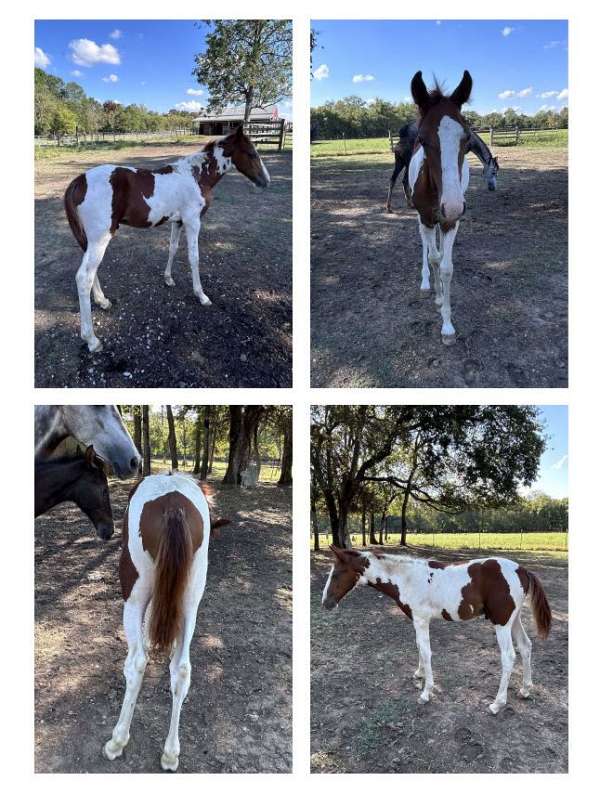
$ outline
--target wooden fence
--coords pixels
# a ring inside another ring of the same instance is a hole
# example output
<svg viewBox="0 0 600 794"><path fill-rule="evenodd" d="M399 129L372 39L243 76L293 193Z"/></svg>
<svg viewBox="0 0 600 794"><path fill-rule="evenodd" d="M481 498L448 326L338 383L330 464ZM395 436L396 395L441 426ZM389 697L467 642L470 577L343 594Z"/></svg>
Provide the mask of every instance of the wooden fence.
<svg viewBox="0 0 600 794"><path fill-rule="evenodd" d="M534 138L541 134L553 133L555 130L538 128L532 129L521 129L517 127L507 128L474 128L473 131L482 134L488 133L490 138L489 146L513 146L527 143L528 138ZM388 129L388 136L390 149L392 152L399 141L399 134Z"/></svg>
<svg viewBox="0 0 600 794"><path fill-rule="evenodd" d="M256 122L246 122L244 125L244 131L250 138L254 144L263 145L274 145L280 151L285 147L287 128L288 125L284 118L279 120Z"/></svg>
<svg viewBox="0 0 600 794"><path fill-rule="evenodd" d="M60 138L47 136L35 136L34 141L36 146L70 146L83 144L99 144L104 142L131 141L161 141L170 140L188 135L192 135L194 131L190 128L175 128L152 132L142 131L137 132L133 131L128 132L98 131L91 133L77 131L73 134L60 136Z"/></svg>

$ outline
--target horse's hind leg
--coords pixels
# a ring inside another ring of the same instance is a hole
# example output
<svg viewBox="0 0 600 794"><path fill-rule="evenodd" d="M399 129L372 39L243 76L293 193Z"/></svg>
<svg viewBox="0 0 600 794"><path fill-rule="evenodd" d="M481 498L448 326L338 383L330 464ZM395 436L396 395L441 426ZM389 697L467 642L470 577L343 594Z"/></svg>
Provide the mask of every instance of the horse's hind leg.
<svg viewBox="0 0 600 794"><path fill-rule="evenodd" d="M126 690L118 722L112 732L112 738L104 745L104 754L111 761L121 755L129 740L130 726L148 659L145 646L142 626L147 600L136 594L135 600L131 598L125 603L123 617L124 629L128 645L128 652L124 667L124 673L126 681ZM142 587L138 581L135 587Z"/></svg>
<svg viewBox="0 0 600 794"><path fill-rule="evenodd" d="M390 179L387 198L386 204L386 208L389 213L393 212L392 211L391 203L392 193L398 176L402 170L403 165L396 160L395 167L392 175Z"/></svg>
<svg viewBox="0 0 600 794"><path fill-rule="evenodd" d="M414 624L417 644L419 651L419 668L422 668L424 675L425 683L419 699L420 703L425 703L429 701L432 692L434 688L434 682L431 661L431 654L429 634L429 622L425 620L414 618Z"/></svg>
<svg viewBox="0 0 600 794"><path fill-rule="evenodd" d="M488 707L492 713L496 714L506 705L508 685L514 664L516 654L513 646L511 632L511 625L514 619L514 614L505 626L496 625L496 630L497 639L500 650L502 670L500 685L494 702Z"/></svg>
<svg viewBox="0 0 600 794"><path fill-rule="evenodd" d="M175 283L172 277L172 265L178 249L182 226L181 222L175 222L171 224L171 234L170 239L168 260L164 274L164 281L167 286L174 286Z"/></svg>
<svg viewBox="0 0 600 794"><path fill-rule="evenodd" d="M94 334L91 307L90 293L94 284L97 271L111 238L109 232L98 240L88 240L88 246L76 275L80 309L81 337L87 344L90 352L99 352L102 348L102 344Z"/></svg>
<svg viewBox="0 0 600 794"><path fill-rule="evenodd" d="M161 765L164 771L176 771L178 767L180 751L179 732L179 725L182 706L190 687L191 675L190 646L195 627L197 610L199 602L199 598L189 605L186 604L183 628L180 636L177 641L170 663L170 671L172 702L172 711L169 732L166 739L161 760Z"/></svg>
<svg viewBox="0 0 600 794"><path fill-rule="evenodd" d="M521 620L521 613L519 612L513 624L512 631L512 635L522 659L523 669L523 685L519 692L522 698L528 698L532 687L531 658L531 650L532 644L530 639L526 633Z"/></svg>

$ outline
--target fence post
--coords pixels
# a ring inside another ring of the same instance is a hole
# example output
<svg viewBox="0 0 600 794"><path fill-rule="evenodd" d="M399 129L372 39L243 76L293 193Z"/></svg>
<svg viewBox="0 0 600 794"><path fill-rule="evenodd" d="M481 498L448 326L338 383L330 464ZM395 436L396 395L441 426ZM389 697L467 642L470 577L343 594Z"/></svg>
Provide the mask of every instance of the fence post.
<svg viewBox="0 0 600 794"><path fill-rule="evenodd" d="M518 145L520 140L520 130L517 126L516 131L516 145Z"/></svg>
<svg viewBox="0 0 600 794"><path fill-rule="evenodd" d="M285 138L285 120L281 118L280 123L279 148L279 151L282 151L283 149Z"/></svg>

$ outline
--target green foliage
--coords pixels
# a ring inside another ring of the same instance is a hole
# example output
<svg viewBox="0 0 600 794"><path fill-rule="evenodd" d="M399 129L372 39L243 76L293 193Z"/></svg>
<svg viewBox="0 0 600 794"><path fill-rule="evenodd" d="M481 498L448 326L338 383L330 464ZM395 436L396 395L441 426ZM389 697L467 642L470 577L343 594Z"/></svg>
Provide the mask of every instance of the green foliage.
<svg viewBox="0 0 600 794"><path fill-rule="evenodd" d="M379 98L368 101L356 96L349 96L335 102L331 101L311 109L311 139L316 140L338 139L345 137L350 139L386 137L390 130L397 132L401 126L417 117L417 111L412 103L391 103ZM543 110L531 116L520 114L510 108L504 113L479 114L471 110L465 110L465 116L472 127L485 129L491 127L499 129L517 126L521 129L568 129L568 107L559 111Z"/></svg>
<svg viewBox="0 0 600 794"><path fill-rule="evenodd" d="M286 20L214 20L206 23L210 29L205 38L206 50L196 56L196 66L192 72L201 84L206 85L210 93L209 108L219 110L228 104L243 103L247 108L246 119L252 108L274 104L291 93L292 69L292 23Z"/></svg>

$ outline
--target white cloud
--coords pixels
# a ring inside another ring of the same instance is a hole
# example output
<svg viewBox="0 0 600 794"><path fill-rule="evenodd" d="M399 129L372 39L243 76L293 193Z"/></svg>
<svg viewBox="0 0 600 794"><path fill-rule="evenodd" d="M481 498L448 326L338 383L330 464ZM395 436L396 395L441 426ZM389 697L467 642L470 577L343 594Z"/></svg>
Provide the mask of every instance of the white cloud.
<svg viewBox="0 0 600 794"><path fill-rule="evenodd" d="M40 47L35 47L34 52L34 63L36 67L43 69L47 68L51 64L51 60L48 54L43 51Z"/></svg>
<svg viewBox="0 0 600 794"><path fill-rule="evenodd" d="M113 45L108 43L99 45L94 41L87 39L77 39L69 42L69 47L72 51L71 57L74 63L80 66L90 67L99 63L120 64L120 56L118 51Z"/></svg>
<svg viewBox="0 0 600 794"><path fill-rule="evenodd" d="M557 461L551 466L552 469L559 470L565 466L568 460L568 456L569 455L565 454Z"/></svg>
<svg viewBox="0 0 600 794"><path fill-rule="evenodd" d="M523 89L517 92L517 96L523 98L528 96L532 94L533 89L532 85L528 87Z"/></svg>
<svg viewBox="0 0 600 794"><path fill-rule="evenodd" d="M325 79L329 77L329 68L327 64L322 64L314 71L313 75L314 79L319 80Z"/></svg>
<svg viewBox="0 0 600 794"><path fill-rule="evenodd" d="M501 31L501 36L506 37L510 36L512 32L514 32L515 28L513 27L505 26Z"/></svg>
<svg viewBox="0 0 600 794"><path fill-rule="evenodd" d="M498 94L498 98L503 99L507 99L516 95L516 92L513 90L504 90Z"/></svg>
<svg viewBox="0 0 600 794"><path fill-rule="evenodd" d="M106 82L114 83L118 82L119 79L117 75L113 74L109 74L108 76L102 78L103 81Z"/></svg>
<svg viewBox="0 0 600 794"><path fill-rule="evenodd" d="M114 29L109 35L110 39L117 40L123 37L123 32L119 29Z"/></svg>
<svg viewBox="0 0 600 794"><path fill-rule="evenodd" d="M196 96L200 96L204 93L203 89L200 89L188 88L186 92L189 95Z"/></svg>
<svg viewBox="0 0 600 794"><path fill-rule="evenodd" d="M199 112L204 109L204 106L199 102L195 100L190 100L175 104L175 109L182 111L191 112Z"/></svg>
<svg viewBox="0 0 600 794"><path fill-rule="evenodd" d="M443 23L442 22L441 20L436 20L436 25L439 26Z"/></svg>
<svg viewBox="0 0 600 794"><path fill-rule="evenodd" d="M558 47L565 43L564 42L559 40L554 40L549 42L544 45L544 49L553 49Z"/></svg>
<svg viewBox="0 0 600 794"><path fill-rule="evenodd" d="M370 74L355 74L352 79L353 84L354 83L369 82L375 80L374 75Z"/></svg>
<svg viewBox="0 0 600 794"><path fill-rule="evenodd" d="M369 106L373 105L376 101L376 99L374 98L370 98L366 100L366 104Z"/></svg>
<svg viewBox="0 0 600 794"><path fill-rule="evenodd" d="M78 77L80 77L79 78L84 76L82 72L81 71L76 69L70 72L71 76Z"/></svg>
<svg viewBox="0 0 600 794"><path fill-rule="evenodd" d="M568 89L566 88L560 91L557 95L557 99L560 100L566 100L568 97Z"/></svg>
<svg viewBox="0 0 600 794"><path fill-rule="evenodd" d="M414 101L412 97L413 96L404 96L403 98L403 102L412 104Z"/></svg>
<svg viewBox="0 0 600 794"><path fill-rule="evenodd" d="M538 95L539 97L544 99L547 98L553 97L558 95L558 91L552 90L548 91L545 91Z"/></svg>

